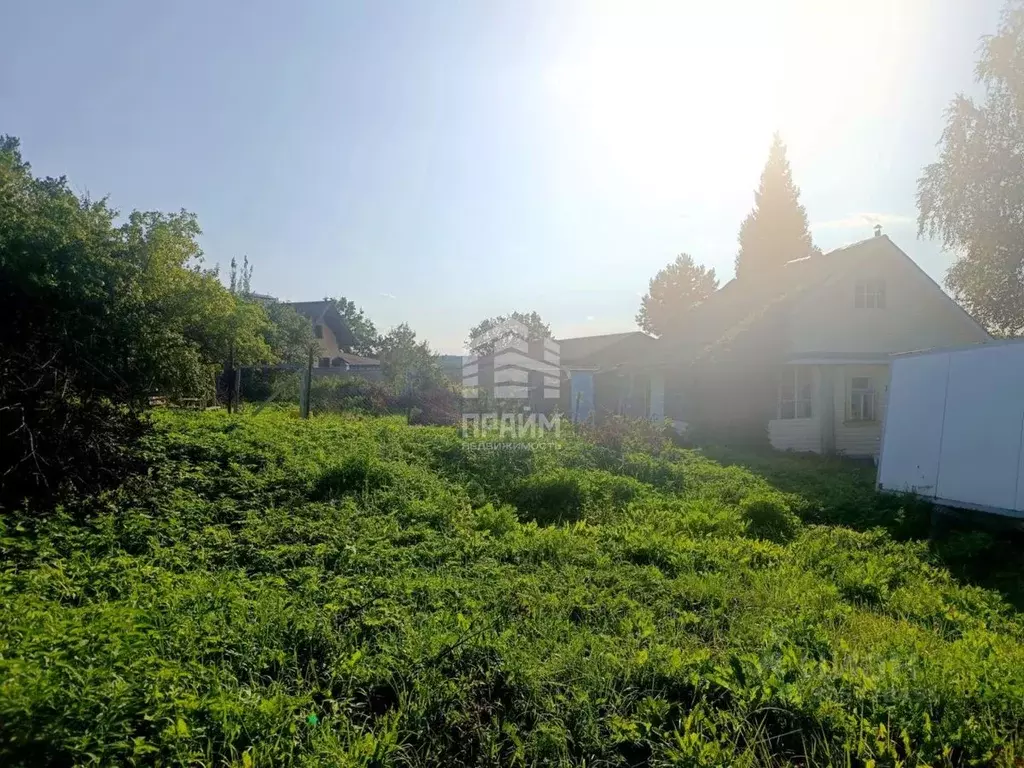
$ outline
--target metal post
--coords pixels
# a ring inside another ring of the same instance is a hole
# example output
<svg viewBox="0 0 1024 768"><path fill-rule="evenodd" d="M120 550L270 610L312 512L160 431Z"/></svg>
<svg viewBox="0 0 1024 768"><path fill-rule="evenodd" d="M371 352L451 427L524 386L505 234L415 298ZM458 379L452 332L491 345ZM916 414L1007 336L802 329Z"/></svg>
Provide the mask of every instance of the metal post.
<svg viewBox="0 0 1024 768"><path fill-rule="evenodd" d="M300 395L300 414L302 419L308 419L310 414L311 386L313 355L312 350L309 353L306 368L302 382L302 389Z"/></svg>
<svg viewBox="0 0 1024 768"><path fill-rule="evenodd" d="M229 415L233 412L233 398L235 389L234 378L234 341L229 346L229 355L227 375L227 411Z"/></svg>

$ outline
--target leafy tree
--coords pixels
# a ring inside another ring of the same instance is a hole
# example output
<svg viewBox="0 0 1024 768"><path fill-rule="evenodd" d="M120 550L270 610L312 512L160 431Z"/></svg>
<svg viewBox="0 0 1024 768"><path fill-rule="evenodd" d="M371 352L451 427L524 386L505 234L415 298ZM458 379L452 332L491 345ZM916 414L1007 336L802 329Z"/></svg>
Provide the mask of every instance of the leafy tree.
<svg viewBox="0 0 1024 768"><path fill-rule="evenodd" d="M373 323L365 314L362 308L358 307L354 302L343 296L337 299L331 298L325 299L333 302L338 312L344 319L355 339L355 342L348 351L358 354L371 357L376 354L379 341L378 333Z"/></svg>
<svg viewBox="0 0 1024 768"><path fill-rule="evenodd" d="M508 315L501 315L484 319L470 330L466 347L480 354L490 354L497 348L510 342L517 335L510 329L499 330L502 325L509 321L515 321L525 326L526 341L539 341L551 336L550 328L536 311L526 313L515 311Z"/></svg>
<svg viewBox="0 0 1024 768"><path fill-rule="evenodd" d="M272 328L265 308L253 298L251 288L252 266L246 257L240 266L233 257L230 266L228 290L233 300L225 318L224 337L227 369L234 371L237 366L249 365L260 362L269 362L273 352L269 344Z"/></svg>
<svg viewBox="0 0 1024 768"><path fill-rule="evenodd" d="M379 340L379 353L383 377L400 393L424 390L445 385L447 381L438 359L426 341L417 341L416 334L405 322L392 329Z"/></svg>
<svg viewBox="0 0 1024 768"><path fill-rule="evenodd" d="M790 260L806 256L815 251L808 226L806 211L799 201L799 188L794 184L786 152L786 146L777 132L773 138L767 162L761 176L760 185L755 194L755 206L742 223L738 237L740 249L735 260L736 277L740 279L756 279L778 269Z"/></svg>
<svg viewBox="0 0 1024 768"><path fill-rule="evenodd" d="M240 365L277 362L293 364L305 364L311 353L315 353L320 346L314 337L310 321L296 312L292 306L279 302L275 299L253 293L251 286L253 267L245 255L240 265L234 257L230 263L228 277L228 291L240 299L237 306L243 317L248 314L258 318L258 312L252 307L259 307L267 319L263 325L262 336L266 346L260 349L256 359L251 355L244 355L245 359L236 362ZM235 360L230 353L226 364L229 368Z"/></svg>
<svg viewBox="0 0 1024 768"><path fill-rule="evenodd" d="M946 274L945 283L955 299L992 332L1001 335L1020 335L1024 329L1024 165L1024 24L1024 3L1012 2L1006 6L996 35L984 38L975 75L986 91L980 104L960 93L947 109L939 159L926 167L918 183L918 234L940 238L945 247L956 252L957 258Z"/></svg>
<svg viewBox="0 0 1024 768"><path fill-rule="evenodd" d="M240 266L234 256L230 262L229 283L229 290L233 295L245 298L250 298L252 294L251 287L251 282L253 267L249 262L247 255L243 257L243 262Z"/></svg>
<svg viewBox="0 0 1024 768"><path fill-rule="evenodd" d="M222 285L215 271L202 266L197 218L189 213L132 212L118 227L117 212L106 204L75 195L65 178L34 179L15 138L1 137L0 142L0 297L6 314L0 328L0 506L68 487L83 490L114 478L126 467L124 451L141 430L138 414L153 393L200 396L211 392L215 373L233 343L242 361L271 355L262 334L267 318L259 307L239 307L239 299Z"/></svg>
<svg viewBox="0 0 1024 768"><path fill-rule="evenodd" d="M269 328L264 337L275 358L281 362L291 364L305 364L312 352L318 356L319 343L314 337L311 323L308 318L301 316L289 305L274 301L264 303L264 309L269 319Z"/></svg>
<svg viewBox="0 0 1024 768"><path fill-rule="evenodd" d="M641 329L653 335L659 336L674 328L678 327L682 316L690 309L704 300L718 288L718 281L714 270L695 263L692 257L685 253L680 253L674 261L662 269L650 280L648 292L642 299L636 322Z"/></svg>

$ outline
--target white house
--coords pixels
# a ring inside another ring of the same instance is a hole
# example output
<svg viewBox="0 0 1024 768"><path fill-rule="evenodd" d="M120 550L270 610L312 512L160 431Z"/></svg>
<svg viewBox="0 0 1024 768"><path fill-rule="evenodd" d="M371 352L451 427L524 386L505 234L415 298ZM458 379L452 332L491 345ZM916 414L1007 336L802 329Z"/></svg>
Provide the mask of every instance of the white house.
<svg viewBox="0 0 1024 768"><path fill-rule="evenodd" d="M791 261L770 279L746 282L734 279L684 316L678 328L659 339L651 353L631 363L667 373L666 413L728 438L766 436L775 449L868 456L877 455L889 381L890 356L894 353L991 341L991 337L890 239L878 233L872 238L834 251Z"/></svg>

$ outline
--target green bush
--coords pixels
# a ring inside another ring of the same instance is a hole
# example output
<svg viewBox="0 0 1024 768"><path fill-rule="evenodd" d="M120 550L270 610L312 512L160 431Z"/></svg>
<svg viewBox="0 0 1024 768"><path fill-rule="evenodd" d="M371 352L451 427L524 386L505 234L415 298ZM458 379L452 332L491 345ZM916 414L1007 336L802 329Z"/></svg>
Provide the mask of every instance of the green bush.
<svg viewBox="0 0 1024 768"><path fill-rule="evenodd" d="M502 536L517 529L518 519L515 508L507 505L496 507L489 503L475 511L475 525L480 530L486 531L495 536Z"/></svg>
<svg viewBox="0 0 1024 768"><path fill-rule="evenodd" d="M520 516L524 520L531 520L543 525L575 521L582 519L585 508L585 491L578 472L560 471L544 475L530 476L520 481L514 500Z"/></svg>
<svg viewBox="0 0 1024 768"><path fill-rule="evenodd" d="M642 453L633 452L626 455L621 463L621 472L653 486L675 492L683 492L685 485L684 473L678 465L665 458L658 458Z"/></svg>
<svg viewBox="0 0 1024 768"><path fill-rule="evenodd" d="M968 564L990 556L997 543L995 538L992 534L985 531L973 530L958 530L951 533L936 543L936 550L946 563L959 565Z"/></svg>
<svg viewBox="0 0 1024 768"><path fill-rule="evenodd" d="M614 514L623 510L644 492L644 486L632 478L618 475L602 470L571 470L562 468L529 476L518 481L512 499L522 519L536 522L542 526L586 519L593 522L611 519Z"/></svg>
<svg viewBox="0 0 1024 768"><path fill-rule="evenodd" d="M5 309L0 335L0 509L21 505L27 499L41 499L40 512L65 492L89 494L118 483L133 465L130 454L147 427L139 416L153 394L211 399L215 372L232 348L239 360L251 362L272 355L262 335L269 324L262 307L239 299L224 287L215 271L202 266L195 215L134 211L123 217L103 200L95 201L75 193L66 178L35 178L21 155L18 139L0 135L0 301Z"/></svg>
<svg viewBox="0 0 1024 768"><path fill-rule="evenodd" d="M242 368L240 372L239 392L242 403L266 403L272 401L282 404L289 403L298 404L301 386L301 376L299 370L255 366Z"/></svg>
<svg viewBox="0 0 1024 768"><path fill-rule="evenodd" d="M351 412L373 415L382 415L397 411L397 399L386 384L355 375L347 376L322 375L314 376L310 384L310 411L317 414Z"/></svg>
<svg viewBox="0 0 1024 768"><path fill-rule="evenodd" d="M740 504L741 513L746 522L747 532L752 536L778 542L788 541L796 535L799 527L799 519L784 501L776 497L764 495L747 497Z"/></svg>
<svg viewBox="0 0 1024 768"><path fill-rule="evenodd" d="M936 543L896 540L887 528L794 523L793 510L830 520L826 479L874 508L856 510L856 521L880 517L891 500L873 495L870 479L846 463L751 457L762 470L723 465L696 451L663 450L654 464L617 455L568 433L551 451L492 453L467 446L452 427L408 427L400 417L323 416L304 421L288 410L268 408L257 414L157 412L140 452L151 471L90 502L91 516L70 505L44 521L12 511L0 518L0 760L3 765L651 765L1013 765L1021 755L1024 717L1024 620L1000 591L966 580L1008 544L994 534L951 541L963 571L947 570ZM1000 588L1010 585L1011 558L1001 563ZM680 490L667 481L677 473L687 481Z"/></svg>
<svg viewBox="0 0 1024 768"><path fill-rule="evenodd" d="M667 449L671 444L665 425L641 418L635 419L619 415L607 417L595 423L585 423L578 426L577 430L583 438L596 445L610 450L620 455L630 452L644 452L656 455Z"/></svg>

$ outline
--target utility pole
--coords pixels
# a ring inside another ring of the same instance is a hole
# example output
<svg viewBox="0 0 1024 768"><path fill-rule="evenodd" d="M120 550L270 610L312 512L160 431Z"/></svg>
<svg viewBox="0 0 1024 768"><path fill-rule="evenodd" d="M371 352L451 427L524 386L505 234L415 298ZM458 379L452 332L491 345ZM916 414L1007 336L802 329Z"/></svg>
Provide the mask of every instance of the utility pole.
<svg viewBox="0 0 1024 768"><path fill-rule="evenodd" d="M302 388L300 399L300 417L308 420L310 412L311 384L313 362L313 351L311 347L308 353L307 364L304 376L301 384Z"/></svg>
<svg viewBox="0 0 1024 768"><path fill-rule="evenodd" d="M229 346L229 352L227 384L227 411L230 415L233 411L232 407L235 390L234 344L233 340Z"/></svg>

